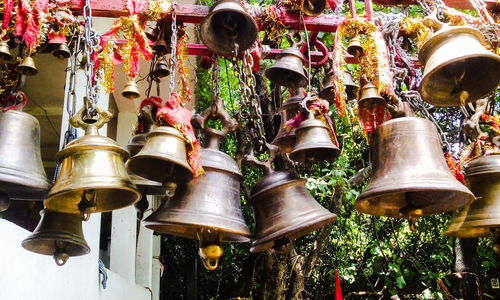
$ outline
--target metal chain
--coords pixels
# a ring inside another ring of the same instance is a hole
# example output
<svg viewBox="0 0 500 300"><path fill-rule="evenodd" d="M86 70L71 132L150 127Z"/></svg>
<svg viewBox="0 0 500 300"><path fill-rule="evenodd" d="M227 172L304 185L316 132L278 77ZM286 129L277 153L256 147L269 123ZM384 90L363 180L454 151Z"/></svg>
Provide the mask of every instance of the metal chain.
<svg viewBox="0 0 500 300"><path fill-rule="evenodd" d="M217 54L213 58L213 60L211 72L211 86L214 87L213 95L215 100L218 96L220 91L220 83L219 76L220 72L219 61Z"/></svg>
<svg viewBox="0 0 500 300"><path fill-rule="evenodd" d="M172 31L171 40L171 47L170 68L170 93L173 93L175 88L175 72L176 62L177 32L176 11L176 3L174 0L172 3L172 13L171 11L172 18L172 22L171 27Z"/></svg>
<svg viewBox="0 0 500 300"><path fill-rule="evenodd" d="M90 101L85 101L86 108L87 112L87 116L92 116L96 113L95 108L97 101L98 89L98 85L96 81L97 78L93 78L94 76L94 63L91 58L92 53L95 51L99 44L100 39L97 33L93 31L92 9L91 8L90 0L86 0L83 8L84 24L85 22L84 31L84 38L83 49L86 60L84 69L87 81L86 88L86 98Z"/></svg>

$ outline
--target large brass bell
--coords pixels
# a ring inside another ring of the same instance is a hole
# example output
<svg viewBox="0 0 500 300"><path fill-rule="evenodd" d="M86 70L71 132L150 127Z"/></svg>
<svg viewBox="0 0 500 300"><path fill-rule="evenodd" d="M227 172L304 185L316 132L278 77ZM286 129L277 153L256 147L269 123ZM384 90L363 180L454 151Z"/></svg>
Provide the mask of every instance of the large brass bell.
<svg viewBox="0 0 500 300"><path fill-rule="evenodd" d="M56 48L52 51L52 55L53 55L59 59L62 60L69 58L71 55L70 49L66 43L60 43L62 44L58 44Z"/></svg>
<svg viewBox="0 0 500 300"><path fill-rule="evenodd" d="M0 43L0 63L1 63L12 60L12 55L10 51L10 49L7 42L3 40L1 40Z"/></svg>
<svg viewBox="0 0 500 300"><path fill-rule="evenodd" d="M300 4L300 8L304 15L309 16L317 16L321 14L325 9L327 4L326 0L301 0Z"/></svg>
<svg viewBox="0 0 500 300"><path fill-rule="evenodd" d="M347 48L347 53L348 53L354 57L358 62L363 53L363 48L358 37L355 37L350 40L350 41Z"/></svg>
<svg viewBox="0 0 500 300"><path fill-rule="evenodd" d="M58 152L56 156L61 165L59 174L44 204L47 209L68 213L81 214L86 219L90 213L103 212L121 208L131 205L138 201L141 196L136 187L129 178L124 162L130 154L124 149L117 145L115 141L107 137L99 136L98 129L110 120L112 116L109 112L102 110L98 107L94 107L100 117L94 122L84 122L85 111L85 104L69 121L75 127L80 127L85 130L85 135L72 141L62 150Z"/></svg>
<svg viewBox="0 0 500 300"><path fill-rule="evenodd" d="M162 56L158 62L156 63L155 68L153 71L153 75L157 78L162 78L167 77L170 73L170 71L168 65L167 60L165 56Z"/></svg>
<svg viewBox="0 0 500 300"><path fill-rule="evenodd" d="M128 169L134 173L144 178L163 183L167 182L184 183L190 181L193 177L194 172L188 163L186 154L187 142L181 133L175 128L168 126L155 126L152 131L148 133L146 142L143 148L135 155L128 160Z"/></svg>
<svg viewBox="0 0 500 300"><path fill-rule="evenodd" d="M362 86L358 102L358 106L359 108L363 108L372 109L380 105L386 105L386 102L384 98L379 94L378 89L374 84L368 81Z"/></svg>
<svg viewBox="0 0 500 300"><path fill-rule="evenodd" d="M281 121L280 127L278 132L271 144L279 147L280 151L284 153L290 153L295 146L296 140L296 130L297 129L293 128L288 132L285 127L286 122L293 118L300 112L301 104L305 96L303 88L297 90L297 93L282 104L278 111Z"/></svg>
<svg viewBox="0 0 500 300"><path fill-rule="evenodd" d="M392 217L411 218L454 210L464 206L474 199L473 194L453 176L446 163L437 130L433 123L425 119L410 117L403 117L388 121L380 125L375 131L372 142L372 176L368 185L358 198L355 204L356 210L367 214Z"/></svg>
<svg viewBox="0 0 500 300"><path fill-rule="evenodd" d="M484 48L484 37L480 31L468 26L444 26L438 21L429 19L433 26L439 29L422 47L419 52L419 60L425 67L419 90L423 100L436 106L441 106L445 107L463 105L484 97L496 89L500 81L500 56L494 54Z"/></svg>
<svg viewBox="0 0 500 300"><path fill-rule="evenodd" d="M38 73L37 68L36 68L34 59L30 56L26 56L17 67L16 71L21 74L29 76L33 76L37 74Z"/></svg>
<svg viewBox="0 0 500 300"><path fill-rule="evenodd" d="M314 117L312 112L310 112L308 118L300 124L296 131L296 144L289 156L291 160L303 163L307 162L332 161L336 159L340 153L340 149L333 143L330 134L330 129L322 121L315 118Z"/></svg>
<svg viewBox="0 0 500 300"><path fill-rule="evenodd" d="M474 194L477 199L458 212L454 214L444 234L448 236L464 238L474 238L492 236L500 226L500 155L496 154L476 158L470 161L464 170L466 184Z"/></svg>
<svg viewBox="0 0 500 300"><path fill-rule="evenodd" d="M301 52L296 47L291 47L284 50L278 57L275 64L267 69L265 70L265 76L273 83L293 89L304 87L308 82L306 73L303 66L304 60Z"/></svg>
<svg viewBox="0 0 500 300"><path fill-rule="evenodd" d="M45 255L52 255L57 265L61 266L65 264L69 257L74 256L80 256L90 253L90 248L85 240L82 229L82 220L79 214L69 214L45 209L40 212L41 219L36 228L31 235L22 241L22 246L29 251Z"/></svg>
<svg viewBox="0 0 500 300"><path fill-rule="evenodd" d="M257 40L258 28L254 18L248 14L242 4L234 0L219 0L210 8L210 12L202 21L200 29L200 37L204 44L213 52L219 55L234 56L250 47Z"/></svg>
<svg viewBox="0 0 500 300"><path fill-rule="evenodd" d="M282 171L272 172L264 177L252 188L250 201L255 213L255 228L254 239L250 252L256 252L263 251L272 247L277 240L292 240L298 238L320 228L336 219L336 215L330 212L319 204L310 194L305 187L305 183L306 179L300 179L291 173Z"/></svg>
<svg viewBox="0 0 500 300"><path fill-rule="evenodd" d="M40 126L38 120L29 114L19 111L9 110L0 114L0 198L7 200L2 201L8 203L8 199L15 200L40 200L44 199L50 186L42 162L40 148Z"/></svg>
<svg viewBox="0 0 500 300"><path fill-rule="evenodd" d="M131 79L125 84L124 88L121 93L122 96L128 99L133 100L137 98L141 95L136 82L132 79Z"/></svg>

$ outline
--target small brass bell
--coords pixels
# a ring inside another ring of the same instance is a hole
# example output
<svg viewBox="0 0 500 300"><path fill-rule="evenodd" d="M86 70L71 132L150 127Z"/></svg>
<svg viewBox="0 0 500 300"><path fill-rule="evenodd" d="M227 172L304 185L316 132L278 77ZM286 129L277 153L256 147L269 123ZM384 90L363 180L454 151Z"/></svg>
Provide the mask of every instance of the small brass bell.
<svg viewBox="0 0 500 300"><path fill-rule="evenodd" d="M301 107L301 103L305 97L304 90L301 88L295 96L291 97L286 101L281 106L278 111L281 121L280 127L278 132L271 144L279 147L280 151L283 153L290 153L295 146L296 140L296 130L297 129L293 128L288 132L285 127L286 122L296 116L299 112Z"/></svg>
<svg viewBox="0 0 500 300"><path fill-rule="evenodd" d="M40 126L38 120L29 114L19 111L9 110L0 114L0 199L10 198L12 200L40 200L44 199L50 186L42 162L40 148Z"/></svg>
<svg viewBox="0 0 500 300"><path fill-rule="evenodd" d="M300 8L304 15L314 17L320 15L325 9L327 4L326 0L301 0L300 4Z"/></svg>
<svg viewBox="0 0 500 300"><path fill-rule="evenodd" d="M379 94L378 89L373 83L369 82L366 82L362 87L360 92L360 96L358 102L358 106L359 108L363 108L372 109L380 105L385 105L386 103L385 99Z"/></svg>
<svg viewBox="0 0 500 300"><path fill-rule="evenodd" d="M41 219L36 228L31 235L22 241L22 245L26 250L44 255L52 255L58 267L64 265L70 256L80 256L90 253L90 248L85 240L82 229L82 220L78 214L68 214L45 209L40 212Z"/></svg>
<svg viewBox="0 0 500 300"><path fill-rule="evenodd" d="M494 154L476 158L470 161L464 169L466 184L476 197L475 201L465 207L457 213L454 214L444 234L448 236L464 238L474 238L492 236L495 228L500 228L500 155Z"/></svg>
<svg viewBox="0 0 500 300"><path fill-rule="evenodd" d="M153 51L158 55L160 55L162 56L168 53L168 48L163 38L158 38L157 42L152 46Z"/></svg>
<svg viewBox="0 0 500 300"><path fill-rule="evenodd" d="M109 112L101 110L98 106L94 108L100 117L96 121L87 123L83 120L86 111L84 105L69 121L75 127L82 127L85 131L85 135L74 140L67 144L65 148L57 153L57 159L61 164L60 172L44 203L47 209L68 213L81 214L85 219L91 213L108 211L125 207L133 204L139 200L141 196L136 187L129 178L124 162L129 156L128 152L117 145L115 141L107 137L99 136L98 129L110 120L112 116Z"/></svg>
<svg viewBox="0 0 500 300"><path fill-rule="evenodd" d="M289 156L291 160L303 163L307 162L330 161L334 161L340 153L340 149L333 143L330 134L330 129L322 121L315 119L311 111L308 118L300 124L296 131L296 144Z"/></svg>
<svg viewBox="0 0 500 300"><path fill-rule="evenodd" d="M440 28L422 47L419 52L419 60L425 67L419 90L423 100L433 105L445 107L463 105L484 97L496 89L500 81L500 56L494 54L484 48L484 36L480 31L468 26L445 26L436 20L433 24Z"/></svg>
<svg viewBox="0 0 500 300"><path fill-rule="evenodd" d="M351 39L347 48L347 52L351 55L352 55L358 62L364 51L359 39L356 37L355 37Z"/></svg>
<svg viewBox="0 0 500 300"><path fill-rule="evenodd" d="M463 207L474 199L474 195L454 177L448 167L443 154L438 132L435 126L432 122L425 119L410 117L401 117L383 123L375 131L372 142L372 176L368 185L355 202L355 208L360 212L379 216L411 218L440 213L457 209Z"/></svg>
<svg viewBox="0 0 500 300"><path fill-rule="evenodd" d="M344 83L345 89L347 96L348 100L352 100L357 99L358 95L358 91L359 87L357 84L355 84L351 75L348 71L344 71Z"/></svg>
<svg viewBox="0 0 500 300"><path fill-rule="evenodd" d="M152 131L148 133L146 142L141 151L129 159L127 166L129 170L138 175L147 179L163 183L168 182L184 183L190 181L193 177L194 172L188 163L186 154L187 142L181 133L175 128L168 126L155 126Z"/></svg>
<svg viewBox="0 0 500 300"><path fill-rule="evenodd" d="M22 75L32 76L36 75L38 73L37 68L36 68L34 59L30 56L26 56L22 61L17 67L16 71L19 73L24 74Z"/></svg>
<svg viewBox="0 0 500 300"><path fill-rule="evenodd" d="M130 79L125 85L123 90L121 93L122 96L128 99L133 100L137 98L141 95L136 82L132 79Z"/></svg>
<svg viewBox="0 0 500 300"><path fill-rule="evenodd" d="M293 89L304 87L308 82L306 73L303 66L304 60L301 52L296 47L291 47L284 50L278 57L275 64L267 69L265 70L265 76L273 83Z"/></svg>
<svg viewBox="0 0 500 300"><path fill-rule="evenodd" d="M270 248L279 240L292 240L300 237L320 228L336 219L336 215L332 213L323 207L313 198L305 187L305 183L306 179L300 179L291 173L282 171L270 173L263 178L252 188L250 201L255 213L255 229L254 238L250 252L259 252Z"/></svg>
<svg viewBox="0 0 500 300"><path fill-rule="evenodd" d="M170 73L170 71L168 65L167 60L165 56L162 56L158 62L156 63L155 68L153 71L153 75L157 78L162 78L167 77Z"/></svg>
<svg viewBox="0 0 500 300"><path fill-rule="evenodd" d="M252 16L248 14L242 4L234 0L219 0L210 8L210 12L202 21L200 29L200 37L204 44L213 52L219 55L228 56L235 56L239 53L249 48L257 40L258 28L256 23Z"/></svg>
<svg viewBox="0 0 500 300"><path fill-rule="evenodd" d="M7 42L3 40L1 41L0 42L0 63L4 63L4 62L12 60L12 55L10 51L10 49Z"/></svg>
<svg viewBox="0 0 500 300"><path fill-rule="evenodd" d="M335 94L333 89L333 85L334 75L333 71L329 71L324 77L322 82L323 88L319 93L319 97L326 100L331 104L335 102Z"/></svg>
<svg viewBox="0 0 500 300"><path fill-rule="evenodd" d="M70 49L66 43L60 43L62 44L58 44L56 48L52 51L52 55L53 55L59 59L62 60L69 58L71 55Z"/></svg>

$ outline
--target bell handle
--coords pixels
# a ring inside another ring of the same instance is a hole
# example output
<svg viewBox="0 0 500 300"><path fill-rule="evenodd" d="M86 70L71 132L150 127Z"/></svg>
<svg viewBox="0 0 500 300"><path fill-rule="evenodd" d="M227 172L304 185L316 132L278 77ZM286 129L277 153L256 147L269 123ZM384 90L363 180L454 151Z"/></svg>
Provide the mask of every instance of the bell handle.
<svg viewBox="0 0 500 300"><path fill-rule="evenodd" d="M424 25L430 27L436 31L437 31L448 25L446 23L442 22L438 19L437 10L438 9L434 9L427 17L425 17L423 21Z"/></svg>
<svg viewBox="0 0 500 300"><path fill-rule="evenodd" d="M292 48L296 48L298 47L297 45L303 42L302 37L298 31L294 32L289 31L289 32L285 34L286 37L290 44L291 49ZM295 37L299 38L298 39L298 41L295 41Z"/></svg>
<svg viewBox="0 0 500 300"><path fill-rule="evenodd" d="M274 160L276 156L279 151L279 147L276 146L268 143L266 143L266 146L269 151L269 157L267 161L263 161L259 160L255 157L254 151L255 147L253 144L248 151L250 152L243 157L243 161L249 164L260 168L264 173L266 175L274 172L274 168L272 167L272 163Z"/></svg>
<svg viewBox="0 0 500 300"><path fill-rule="evenodd" d="M192 124L195 128L199 128L204 133L208 133L212 132L212 134L218 135L222 137L226 136L230 132L234 131L240 126L236 119L232 118L224 108L224 100L220 97L216 97L210 107L209 107L204 111L200 114L196 114L192 119ZM217 119L221 121L223 126L223 130L218 130L206 127L206 122L209 120L217 120ZM205 129L211 129L208 131Z"/></svg>
<svg viewBox="0 0 500 300"><path fill-rule="evenodd" d="M313 119L314 117L314 112L308 108L308 102L315 100L315 99L310 92L307 92L306 96L304 98L300 103L299 106L302 111L306 113L306 117L309 119Z"/></svg>
<svg viewBox="0 0 500 300"><path fill-rule="evenodd" d="M84 130L86 135L98 135L98 129L111 120L113 115L109 112L98 107L99 106L94 106L95 111L97 112L98 118L94 123L85 122L83 118L87 110L86 105L82 105L79 111L71 117L69 121L71 125L76 128L80 128ZM89 101L85 96L85 101Z"/></svg>

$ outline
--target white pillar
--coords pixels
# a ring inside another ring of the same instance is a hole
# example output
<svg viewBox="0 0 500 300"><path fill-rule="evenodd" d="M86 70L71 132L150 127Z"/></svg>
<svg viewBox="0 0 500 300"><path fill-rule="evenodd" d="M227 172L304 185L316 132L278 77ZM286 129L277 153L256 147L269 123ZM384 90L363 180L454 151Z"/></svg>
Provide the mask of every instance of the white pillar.
<svg viewBox="0 0 500 300"><path fill-rule="evenodd" d="M153 236L153 250L152 273L152 284L151 288L153 293L153 300L159 300L160 298L160 282L162 270L162 268L161 264L159 260L161 243L161 236L157 235Z"/></svg>

